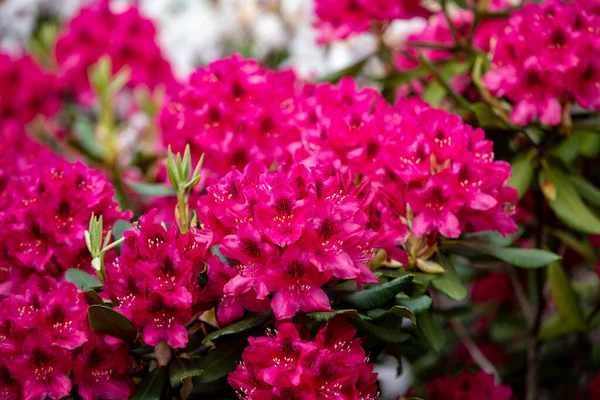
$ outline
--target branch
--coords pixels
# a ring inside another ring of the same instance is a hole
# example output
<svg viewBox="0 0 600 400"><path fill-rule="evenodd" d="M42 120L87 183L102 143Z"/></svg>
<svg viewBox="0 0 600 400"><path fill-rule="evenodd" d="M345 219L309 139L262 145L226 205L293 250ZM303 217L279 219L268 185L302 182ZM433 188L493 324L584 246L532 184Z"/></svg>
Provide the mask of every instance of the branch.
<svg viewBox="0 0 600 400"><path fill-rule="evenodd" d="M497 381L499 378L499 374L493 365L479 349L477 345L469 335L467 330L459 319L454 317L455 318L450 318L449 322L452 327L461 341L467 349L471 357L480 368L482 370L495 376Z"/></svg>

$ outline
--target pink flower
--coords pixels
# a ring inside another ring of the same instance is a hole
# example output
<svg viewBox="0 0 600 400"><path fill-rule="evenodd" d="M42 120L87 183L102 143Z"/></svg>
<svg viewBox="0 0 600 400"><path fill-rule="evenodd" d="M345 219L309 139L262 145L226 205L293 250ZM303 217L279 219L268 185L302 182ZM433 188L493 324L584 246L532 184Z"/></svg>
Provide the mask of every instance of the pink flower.
<svg viewBox="0 0 600 400"><path fill-rule="evenodd" d="M442 376L430 382L427 386L427 390L430 400L512 400L512 390L508 385L495 385L493 375L482 372L474 373L464 372L456 377L449 375Z"/></svg>
<svg viewBox="0 0 600 400"><path fill-rule="evenodd" d="M177 86L168 61L164 58L156 40L156 29L153 22L141 15L139 8L130 7L120 12L113 12L108 0L98 0L87 6L81 8L80 12L69 21L57 40L55 52L60 71L67 85L83 103L90 103L93 99L88 78L88 70L104 55L110 57L114 74L126 66L130 69L132 75L127 85L132 88L143 84L152 90L161 84L172 90Z"/></svg>
<svg viewBox="0 0 600 400"><path fill-rule="evenodd" d="M494 95L507 98L515 104L510 117L515 123L523 125L535 119L545 124L556 125L561 121L563 105L567 102L574 101L585 108L598 109L600 102L600 92L597 87L600 80L597 51L600 47L600 38L596 31L600 17L594 9L579 2L566 2L551 0L539 4L529 3L521 10L513 13L504 34L498 36L497 43L493 50L493 68L484 77L484 82Z"/></svg>
<svg viewBox="0 0 600 400"><path fill-rule="evenodd" d="M199 231L193 229L185 234L180 233L176 225L166 230L157 219L158 211L153 210L140 218L138 226L131 231L125 232L121 255L107 266L107 280L104 286L105 292L118 302L117 310L132 320L135 325L142 330L142 338L147 344L155 346L164 339L173 348L185 347L188 340L186 324L190 322L193 312L211 307L207 302L213 300L199 295L197 277L203 270L207 252L212 240L212 232L203 230Z"/></svg>
<svg viewBox="0 0 600 400"><path fill-rule="evenodd" d="M82 351L74 362L73 370L75 378L74 381L78 386L78 393L85 400L95 400L99 398L110 400L116 400L128 398L133 394L133 382L125 374L129 355L126 347L122 346L117 349L111 349L105 344L101 335L94 334L90 336L90 340L82 346Z"/></svg>
<svg viewBox="0 0 600 400"><path fill-rule="evenodd" d="M423 236L437 230L443 235L447 237L455 238L460 235L460 228L459 221L456 215L457 210L462 206L462 202L456 195L457 183L453 175L441 173L435 175L429 179L423 189L414 189L408 192L407 199L415 215L415 219L413 220L412 231L415 236Z"/></svg>
<svg viewBox="0 0 600 400"><path fill-rule="evenodd" d="M222 286L223 297L217 309L217 319L221 325L243 317L244 310L264 310L265 300L270 302L277 319L291 318L299 311L309 312L330 310L329 299L321 287L333 278L342 279L356 279L360 284L377 280L366 266L372 255L371 249L377 238L377 234L367 229L368 218L361 209L355 197L343 190L349 187L340 183L340 176L323 167L316 167L311 170L299 164L281 166L276 172L268 172L258 163L250 163L241 175L235 169L218 184L211 186L200 200L201 220L210 227L215 223L220 231L231 232L222 239L219 248L222 254L238 263L236 274L232 268L209 266L209 286L211 277L223 282L228 279ZM226 216L218 219L211 218L214 214ZM220 286L212 284L210 290Z"/></svg>
<svg viewBox="0 0 600 400"><path fill-rule="evenodd" d="M52 346L47 338L36 334L30 334L23 344L23 354L13 358L7 365L12 376L22 384L23 399L41 399L45 398L58 399L69 395L72 384L68 374L71 367L71 358L69 352L64 348Z"/></svg>
<svg viewBox="0 0 600 400"><path fill-rule="evenodd" d="M279 324L275 337L269 332L267 337L249 338L249 345L242 355L243 362L229 376L229 382L241 398L253 400L277 398L282 395L288 398L317 399L335 397L351 399L374 399L378 397L375 374L371 365L367 364L365 353L360 344L360 339L353 339L356 332L347 322L336 321L330 323L320 330L315 341L300 333L299 328L290 323Z"/></svg>
<svg viewBox="0 0 600 400"><path fill-rule="evenodd" d="M510 277L504 273L490 273L476 279L471 289L471 297L474 302L479 303L491 301L502 303L507 302L512 300L514 295Z"/></svg>

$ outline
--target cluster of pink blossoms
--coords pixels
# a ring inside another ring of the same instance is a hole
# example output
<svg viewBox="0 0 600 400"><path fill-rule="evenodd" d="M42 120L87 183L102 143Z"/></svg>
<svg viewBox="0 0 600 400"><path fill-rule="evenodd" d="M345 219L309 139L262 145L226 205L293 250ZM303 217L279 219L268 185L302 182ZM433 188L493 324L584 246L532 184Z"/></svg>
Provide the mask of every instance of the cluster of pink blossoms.
<svg viewBox="0 0 600 400"><path fill-rule="evenodd" d="M127 85L131 88L144 85L152 90L159 85L164 85L169 88L177 85L169 63L164 57L156 41L156 28L154 23L141 15L138 7L132 6L118 13L111 10L109 0L98 0L83 8L67 25L56 43L55 54L62 75L68 88L72 90L80 102L89 103L92 99L88 77L89 69L104 55L110 56L114 73L125 67L131 68L131 77Z"/></svg>
<svg viewBox="0 0 600 400"><path fill-rule="evenodd" d="M512 390L509 386L496 384L493 375L482 372L474 373L464 372L457 376L446 375L438 378L427 384L428 400L512 400Z"/></svg>
<svg viewBox="0 0 600 400"><path fill-rule="evenodd" d="M212 237L209 231L191 231L183 235L175 224L168 229L156 220L157 209L141 217L135 230L125 232L121 255L107 266L107 280L103 288L107 295L117 301L118 305L115 309L130 319L142 332L142 339L148 344L156 347L163 339L173 348L184 348L188 341L186 326L192 319L192 315L206 308L198 300L198 288L197 276L204 270L203 260Z"/></svg>
<svg viewBox="0 0 600 400"><path fill-rule="evenodd" d="M243 362L239 364L236 370L229 375L229 383L236 391L240 399L255 400L280 399L298 400L303 399L309 400L337 398L351 400L375 400L379 395L376 384L377 374L373 372L373 366L367 363L368 358L360 344L360 339L354 339L356 330L346 322L335 320L321 329L313 341L292 323L284 323L279 326L275 336L249 338L250 345L245 349L242 356Z"/></svg>
<svg viewBox="0 0 600 400"><path fill-rule="evenodd" d="M366 214L360 209L359 204L336 174L326 172L326 168L309 168L298 164L283 166L271 173L259 162L251 162L242 173L235 169L218 183L208 188L207 196L200 198L200 220L211 228L223 254L241 264L235 268L218 264L209 265L209 283L211 276L228 277L226 282L221 281L223 297L218 307L217 316L219 323L225 325L243 316L244 308L254 311L266 311L269 307L269 294L274 293L270 304L278 320L291 318L300 310L306 312L327 311L331 309L328 297L321 287L338 279L355 279L357 283L376 282L376 278L365 265L371 257L371 249L377 235L365 227L368 221ZM219 289L207 287L209 293L219 293Z"/></svg>
<svg viewBox="0 0 600 400"><path fill-rule="evenodd" d="M422 5L420 0L316 0L315 5L315 13L318 18L316 25L320 32L320 41L325 42L345 38L353 34L368 31L374 21L388 22L398 19L409 19L415 17L427 17L431 12Z"/></svg>
<svg viewBox="0 0 600 400"><path fill-rule="evenodd" d="M540 4L527 4L523 9L512 14L509 25L499 37L493 51L492 69L484 77L484 82L494 95L505 97L514 103L511 118L515 123L524 125L535 119L549 125L555 125L561 122L563 106L573 101L584 108L600 111L600 59L598 55L600 48L600 15L597 4L592 1L564 2L560 0L548 0Z"/></svg>
<svg viewBox="0 0 600 400"><path fill-rule="evenodd" d="M6 135L2 140L7 139L8 147L13 148L12 143L22 141L24 152L33 149L32 155L17 155L19 170L0 171L0 235L4 238L0 244L0 295L9 294L33 273L60 278L66 269L75 268L91 271L91 257L85 243L84 233L88 226L92 214L103 215L107 232L118 219L129 219L132 212L122 212L113 198L114 191L108 180L101 174L88 168L80 162L71 163L40 148L21 137Z"/></svg>
<svg viewBox="0 0 600 400"><path fill-rule="evenodd" d="M60 80L51 74L41 69L30 56L14 57L0 53L0 125L5 126L11 123L17 124L22 127L32 121L37 116L51 117L59 111L61 104L61 92L62 88Z"/></svg>
<svg viewBox="0 0 600 400"><path fill-rule="evenodd" d="M184 152L186 144L190 145L193 157L197 160L203 152L205 156L204 166L209 182L215 182L226 174L233 165L241 169L251 160L258 160L268 165L274 162L285 162L289 157L285 146L299 139L299 132L295 122L298 111L296 88L298 83L292 71L275 72L264 69L254 60L246 60L237 54L229 58L213 62L206 68L200 68L191 75L187 86L164 107L161 119L164 146L171 145L174 151Z"/></svg>
<svg viewBox="0 0 600 400"><path fill-rule="evenodd" d="M324 162L362 177L362 184L356 189L360 194L361 202L370 218L371 228L382 234L376 246L386 248L389 254L411 234L418 237L439 234L454 238L464 232L494 230L506 234L514 233L517 227L512 217L517 199L516 189L504 186L511 175L509 163L494 160L493 143L485 138L483 130L470 127L457 116L431 107L417 100L402 101L391 107L374 89L357 89L353 79L343 79L337 87L327 84L314 87L313 98L306 101L315 105L308 113L302 140L294 154L297 161L310 164Z"/></svg>
<svg viewBox="0 0 600 400"><path fill-rule="evenodd" d="M72 283L57 283L53 278L40 278L0 302L0 397L7 400L59 399L69 396L75 383L79 395L85 400L107 399L116 400L127 398L133 393L133 383L126 373L129 358L127 346L122 342L92 332L87 321L87 299Z"/></svg>
<svg viewBox="0 0 600 400"><path fill-rule="evenodd" d="M432 15L422 31L409 35L401 47L396 50L396 56L394 62L397 68L402 71L416 68L420 65L419 52L433 62L439 62L451 59L453 54L450 50L442 49L417 48L412 45L422 44L441 45L451 47L456 45L446 17L441 11ZM474 15L470 10L459 9L451 14L451 21L454 26L458 41L464 43L472 36L472 43L475 48L484 52L490 51L493 42L506 26L508 19L483 20L478 26L476 32L472 34ZM462 75L454 76L450 82L454 90L461 92L465 91L470 81L470 75L466 73ZM508 0L494 0L489 2L488 7L489 12L502 11L514 3ZM423 88L418 81L411 81L410 88L421 94ZM408 88L400 87L400 95Z"/></svg>

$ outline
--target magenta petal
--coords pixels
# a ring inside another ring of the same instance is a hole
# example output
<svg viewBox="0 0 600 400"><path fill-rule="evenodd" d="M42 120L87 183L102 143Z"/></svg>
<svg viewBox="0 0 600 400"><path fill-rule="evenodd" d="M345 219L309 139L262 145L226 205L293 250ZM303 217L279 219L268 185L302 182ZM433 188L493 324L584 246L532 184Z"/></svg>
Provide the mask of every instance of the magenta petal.
<svg viewBox="0 0 600 400"><path fill-rule="evenodd" d="M300 310L302 306L302 302L298 295L294 295L289 291L285 289L279 289L275 294L271 302L271 306L274 312L275 316L277 320L291 318Z"/></svg>
<svg viewBox="0 0 600 400"><path fill-rule="evenodd" d="M307 313L321 311L331 311L331 306L327 294L320 288L312 288L303 300L302 311Z"/></svg>

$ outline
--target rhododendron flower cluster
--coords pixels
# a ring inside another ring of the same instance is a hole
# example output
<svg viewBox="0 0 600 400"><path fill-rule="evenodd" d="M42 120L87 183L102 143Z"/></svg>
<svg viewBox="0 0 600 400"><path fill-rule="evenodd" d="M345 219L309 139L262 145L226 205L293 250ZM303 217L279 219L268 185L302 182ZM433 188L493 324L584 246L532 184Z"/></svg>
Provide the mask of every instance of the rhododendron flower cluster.
<svg viewBox="0 0 600 400"><path fill-rule="evenodd" d="M296 159L305 162L327 162L342 169L346 168L364 177L363 183L371 187L363 192L366 204L371 207L371 226L382 234L379 245L389 250L405 241L408 232L417 237L438 234L454 238L466 231L496 230L504 234L514 233L517 228L512 218L517 191L504 185L510 177L509 163L494 160L493 143L485 138L483 130L470 127L457 116L431 107L417 100L401 101L391 108L373 89L357 89L353 80L345 79L337 86L326 84L314 88L315 108L307 119L308 125L304 128L302 147L295 152Z"/></svg>
<svg viewBox="0 0 600 400"><path fill-rule="evenodd" d="M0 53L0 125L5 125L9 123L15 123L22 127L30 122L37 116L51 117L57 113L61 105L61 81L51 74L41 69L30 56L13 57L9 55Z"/></svg>
<svg viewBox="0 0 600 400"><path fill-rule="evenodd" d="M446 375L438 378L432 381L427 385L428 400L512 400L512 390L509 386L503 385L497 385L494 381L494 376L483 372L474 373L468 372L464 372L457 376Z"/></svg>
<svg viewBox="0 0 600 400"><path fill-rule="evenodd" d="M241 169L251 160L260 160L269 165L274 162L283 162L289 158L286 146L299 139L299 132L295 122L299 110L296 101L296 87L298 83L292 71L275 72L264 69L254 60L246 60L237 54L229 58L213 62L206 68L200 68L191 75L187 86L165 106L161 118L164 146L170 145L174 151L182 152L188 143L195 159L205 154L204 166L209 183L218 180L234 166Z"/></svg>
<svg viewBox="0 0 600 400"><path fill-rule="evenodd" d="M270 333L268 337L249 338L249 345L241 356L243 361L229 377L229 382L238 394L239 398L251 400L274 399L316 399L339 398L358 400L367 400L376 399L379 395L376 384L377 374L373 372L373 366L367 364L368 358L360 344L360 339L354 339L356 330L346 322L335 320L321 329L312 341L304 334L303 327L298 328L293 323L281 323L274 334Z"/></svg>
<svg viewBox="0 0 600 400"><path fill-rule="evenodd" d="M118 219L130 219L131 211L124 212L120 210L118 204L113 200L114 190L105 177L97 172L88 168L80 162L72 163L39 148L33 143L25 140L22 150L27 151L34 149L32 154L18 157L21 163L19 170L7 171L5 175L0 175L0 235L4 238L0 244L0 275L2 279L0 295L6 295L16 288L22 280L34 273L59 279L67 268L76 268L91 271L91 257L85 243L84 233L88 226L92 214L103 215L107 232ZM2 137L8 139L7 144L11 147L11 135ZM12 137L16 142L23 139Z"/></svg>
<svg viewBox="0 0 600 400"><path fill-rule="evenodd" d="M600 111L600 59L597 54L600 47L600 14L591 2L565 2L558 0L549 0L539 4L528 4L520 11L513 13L503 35L497 36L497 42L493 49L492 69L484 77L484 81L492 94L506 98L514 103L511 118L516 124L525 124L538 119L544 124L556 125L561 122L563 109L569 102L575 102L583 108Z"/></svg>
<svg viewBox="0 0 600 400"><path fill-rule="evenodd" d="M128 350L123 342L111 340L109 346L102 335L92 332L87 322L87 303L85 295L71 283L57 283L51 278L45 278L34 284L23 286L19 293L12 294L0 302L0 393L3 399L59 399L69 395L73 386L77 385L79 395L85 400L129 398L133 391L133 383L126 373L128 365Z"/></svg>
<svg viewBox="0 0 600 400"><path fill-rule="evenodd" d="M141 217L135 229L124 233L124 241L121 255L107 266L107 280L104 287L105 292L118 303L117 310L130 319L142 332L142 339L148 344L154 346L164 340L173 348L185 347L188 341L186 325L192 318L192 314L203 309L195 294L198 288L197 276L204 269L203 260L211 238L209 231L191 231L185 234L180 233L176 224L167 230L155 217L158 210L153 210Z"/></svg>
<svg viewBox="0 0 600 400"><path fill-rule="evenodd" d="M221 273L232 277L223 287L224 297L218 307L217 316L219 323L226 324L242 317L244 309L268 309L268 294L274 293L270 303L277 319L291 318L300 310L305 312L326 311L331 309L328 297L321 287L333 279L355 279L359 286L363 283L377 281L365 264L370 260L372 245L377 235L366 228L367 218L353 195L349 194L336 175L323 168L309 168L297 164L281 167L275 172L268 172L262 164L254 162L248 165L242 173L235 169L218 183L209 187L207 195L200 199L200 220L212 228L216 237L222 237L220 247L222 254L240 263L237 273L224 266Z"/></svg>
<svg viewBox="0 0 600 400"><path fill-rule="evenodd" d="M132 6L118 13L111 9L109 0L98 0L81 9L77 15L70 20L58 39L55 51L56 58L67 87L73 91L80 101L87 103L93 99L88 78L89 69L104 55L109 56L112 62L113 73L125 67L130 68L131 74L128 86L131 88L143 85L152 90L160 84L170 88L176 86L169 62L164 58L156 40L156 27L152 21L142 16L138 7Z"/></svg>
<svg viewBox="0 0 600 400"><path fill-rule="evenodd" d="M367 31L374 21L388 22L397 19L409 19L415 17L427 17L431 12L422 5L420 0L315 0L315 13L319 19L315 24L320 32L320 40L324 42L339 39L343 39L353 34Z"/></svg>

